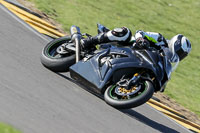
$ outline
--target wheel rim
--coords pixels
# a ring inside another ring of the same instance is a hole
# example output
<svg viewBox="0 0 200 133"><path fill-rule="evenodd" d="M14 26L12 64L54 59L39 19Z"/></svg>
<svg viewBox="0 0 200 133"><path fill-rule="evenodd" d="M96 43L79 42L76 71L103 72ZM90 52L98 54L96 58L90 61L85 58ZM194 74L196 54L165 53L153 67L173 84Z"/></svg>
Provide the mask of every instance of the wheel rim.
<svg viewBox="0 0 200 133"><path fill-rule="evenodd" d="M147 85L148 84L145 83L141 84L141 85L140 89L137 90L136 88L135 90L137 92L127 93L128 94L124 93L123 95L120 95L116 93L116 88L119 86L115 85L111 86L109 89L109 95L112 99L120 101L128 100L133 99L143 94L147 89ZM122 92L126 91L129 92L134 90L126 90L125 88L124 88L121 89Z"/></svg>
<svg viewBox="0 0 200 133"><path fill-rule="evenodd" d="M62 58L73 54L69 52L64 53L66 54L61 54L57 52L57 48L59 48L62 44L66 43L67 40L65 39L61 39L63 40L59 40L48 46L46 51L46 55L51 58Z"/></svg>

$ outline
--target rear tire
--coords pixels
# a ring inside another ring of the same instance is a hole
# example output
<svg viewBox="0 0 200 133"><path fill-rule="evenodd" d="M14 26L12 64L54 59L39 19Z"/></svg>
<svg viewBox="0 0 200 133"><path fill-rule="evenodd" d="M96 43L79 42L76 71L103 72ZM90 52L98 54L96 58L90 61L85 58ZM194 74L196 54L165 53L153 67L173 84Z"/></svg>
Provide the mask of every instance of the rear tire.
<svg viewBox="0 0 200 133"><path fill-rule="evenodd" d="M104 98L106 102L107 103L112 106L116 108L122 109L126 109L136 107L141 105L148 101L152 96L154 92L154 88L151 82L149 81L144 81L144 87L145 87L141 93L141 94L135 96L129 99L121 99L116 97L119 97L115 95L117 95L114 91L114 89L118 86L113 85L109 86L106 90L104 94Z"/></svg>
<svg viewBox="0 0 200 133"><path fill-rule="evenodd" d="M63 56L58 57L54 56L56 55L55 52L56 54L56 49L63 44L70 41L71 39L71 37L69 36L63 36L65 37L61 37L53 40L47 44L44 48L42 52L41 58L41 62L44 66L53 71L58 72L64 72L68 71L69 67L75 63L75 53L72 53L66 56L61 57ZM55 54L52 54L53 53Z"/></svg>

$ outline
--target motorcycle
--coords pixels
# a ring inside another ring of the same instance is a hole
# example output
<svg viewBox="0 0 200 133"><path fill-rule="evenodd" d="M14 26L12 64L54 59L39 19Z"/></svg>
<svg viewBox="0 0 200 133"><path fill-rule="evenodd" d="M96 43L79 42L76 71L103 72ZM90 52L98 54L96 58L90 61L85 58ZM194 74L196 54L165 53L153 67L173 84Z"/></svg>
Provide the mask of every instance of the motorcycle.
<svg viewBox="0 0 200 133"><path fill-rule="evenodd" d="M71 36L65 36L54 40L48 43L44 48L42 52L41 61L44 66L53 71L58 72L64 72L69 70L70 74L72 78L97 94L104 95L104 100L110 105L116 108L124 109L136 107L141 105L148 101L152 97L153 93L159 91L163 92L168 81L170 79L171 73L177 66L179 61L177 57L173 64L168 60L173 56L177 56L173 53L171 53L166 49L160 50L160 51L153 49L136 49L129 47L117 47L110 44L104 44L102 48L98 49L94 47L90 49L82 49L80 46L80 41L84 36L89 37L91 36L88 34L81 34L80 28L76 26L72 26L70 30ZM105 32L109 30L109 29L102 25L98 23L98 33Z"/></svg>

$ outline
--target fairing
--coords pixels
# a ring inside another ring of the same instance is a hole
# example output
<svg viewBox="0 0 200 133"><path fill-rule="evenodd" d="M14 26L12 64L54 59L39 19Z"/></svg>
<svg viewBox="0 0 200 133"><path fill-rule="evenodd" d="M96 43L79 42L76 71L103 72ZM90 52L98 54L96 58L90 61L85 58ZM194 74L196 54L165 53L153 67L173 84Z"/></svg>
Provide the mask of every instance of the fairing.
<svg viewBox="0 0 200 133"><path fill-rule="evenodd" d="M110 48L100 52L86 60L79 61L79 62L70 67L70 71L71 77L91 87L95 91L98 93L103 93L105 88L105 87L110 80L114 74L117 75L115 72L119 71L120 70L126 70L126 72L132 73L137 70L143 68L141 69L145 69L149 70L155 74L156 79L158 83L158 87L157 90L161 88L163 84L167 82L167 81L170 77L171 73L171 65L167 59L166 57L161 56L156 52L149 51L145 50L133 50L129 48Z"/></svg>

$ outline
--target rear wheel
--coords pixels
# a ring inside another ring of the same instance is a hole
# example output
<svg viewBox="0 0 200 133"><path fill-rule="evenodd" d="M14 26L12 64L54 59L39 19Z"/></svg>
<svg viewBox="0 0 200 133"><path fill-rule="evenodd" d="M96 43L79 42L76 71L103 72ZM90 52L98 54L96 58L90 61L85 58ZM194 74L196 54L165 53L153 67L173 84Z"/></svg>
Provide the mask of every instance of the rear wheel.
<svg viewBox="0 0 200 133"><path fill-rule="evenodd" d="M72 44L71 42L70 44L71 38L70 36L65 36L63 37L58 38L54 40L53 40L47 44L44 48L42 52L41 58L41 62L44 66L53 71L58 72L64 72L68 71L68 68L75 63L75 52L71 50L65 50L63 51L61 47L64 45Z"/></svg>
<svg viewBox="0 0 200 133"><path fill-rule="evenodd" d="M128 90L124 88L117 85L112 85L107 88L104 94L104 98L107 103L112 106L116 108L124 109L136 107L141 105L148 101L152 96L154 92L154 88L151 82L146 80L141 80L137 85L130 87L132 88Z"/></svg>

